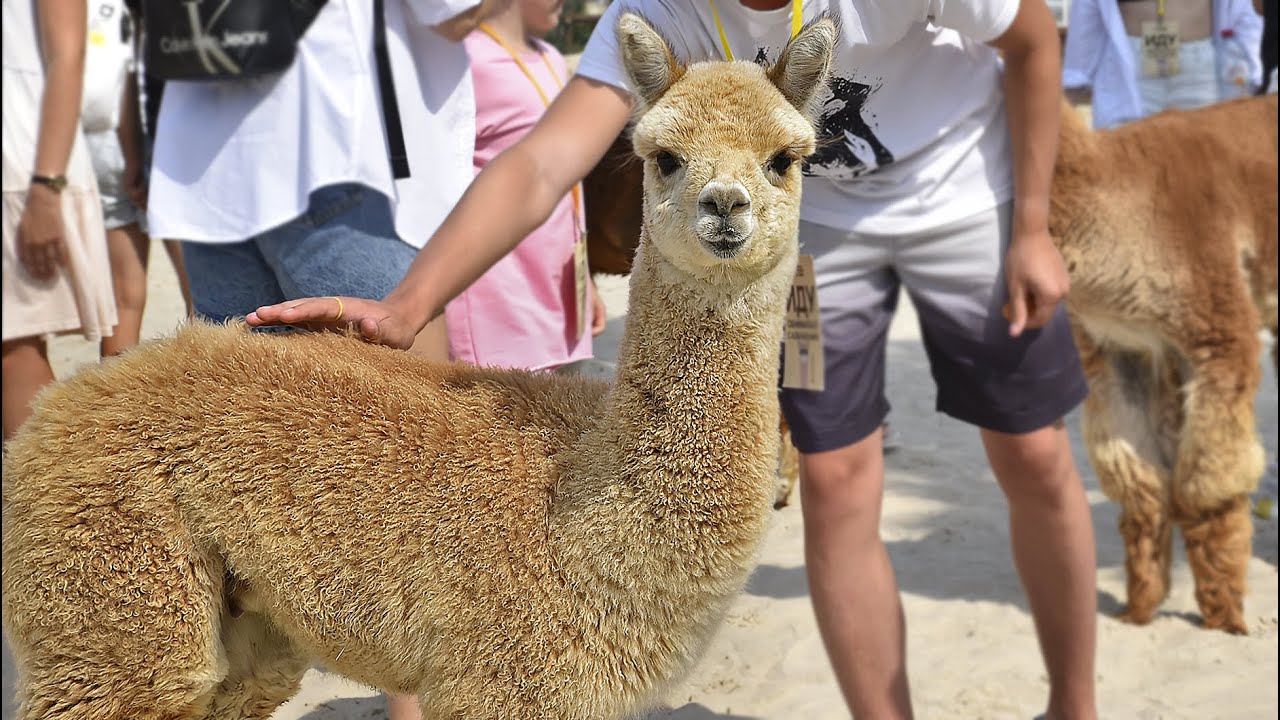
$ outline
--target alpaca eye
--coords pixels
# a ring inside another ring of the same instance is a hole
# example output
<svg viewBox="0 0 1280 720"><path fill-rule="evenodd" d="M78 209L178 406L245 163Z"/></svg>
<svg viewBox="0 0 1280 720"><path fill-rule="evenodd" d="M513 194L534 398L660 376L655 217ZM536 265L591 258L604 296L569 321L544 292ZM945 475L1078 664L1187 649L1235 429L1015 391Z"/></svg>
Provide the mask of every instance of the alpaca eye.
<svg viewBox="0 0 1280 720"><path fill-rule="evenodd" d="M662 175L669 176L682 166L679 159L671 153L667 151L660 151L654 158Z"/></svg>
<svg viewBox="0 0 1280 720"><path fill-rule="evenodd" d="M770 170L779 175L784 175L793 164L793 158L789 155L785 153L779 153L772 158L769 163Z"/></svg>

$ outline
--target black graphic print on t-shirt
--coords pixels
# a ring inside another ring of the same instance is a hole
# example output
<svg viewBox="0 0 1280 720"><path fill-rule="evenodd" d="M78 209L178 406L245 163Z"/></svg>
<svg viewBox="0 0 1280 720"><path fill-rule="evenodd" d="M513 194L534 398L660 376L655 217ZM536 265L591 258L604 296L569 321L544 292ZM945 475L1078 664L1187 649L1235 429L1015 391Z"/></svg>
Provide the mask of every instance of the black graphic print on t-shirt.
<svg viewBox="0 0 1280 720"><path fill-rule="evenodd" d="M894 156L875 134L864 116L864 103L875 90L873 86L862 84L845 77L833 76L830 82L831 96L820 107L817 134L817 150L807 160L804 166L804 174L843 179L855 177L869 173L894 161Z"/></svg>
<svg viewBox="0 0 1280 720"><path fill-rule="evenodd" d="M817 132L817 150L805 162L803 169L805 175L829 177L835 179L847 179L867 174L894 161L894 156L876 135L864 115L864 104L877 88L844 77L833 76L830 81L830 96L822 103L819 113ZM760 47L755 58L756 64L769 65L767 49Z"/></svg>

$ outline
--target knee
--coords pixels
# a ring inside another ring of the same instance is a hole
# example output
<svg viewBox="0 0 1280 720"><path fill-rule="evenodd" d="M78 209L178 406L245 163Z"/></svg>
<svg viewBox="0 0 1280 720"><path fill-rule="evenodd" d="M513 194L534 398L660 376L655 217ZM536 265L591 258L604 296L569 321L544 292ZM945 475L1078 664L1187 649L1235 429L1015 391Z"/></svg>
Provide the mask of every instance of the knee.
<svg viewBox="0 0 1280 720"><path fill-rule="evenodd" d="M1058 507L1066 504L1069 499L1081 492L1080 483L1064 432L1059 427L1022 435L1006 435L985 438L989 458L998 482L1010 503L1016 505L1032 504L1040 506Z"/></svg>
<svg viewBox="0 0 1280 720"><path fill-rule="evenodd" d="M118 310L123 311L128 311L141 314L144 308L147 292L145 274L141 279L135 278L130 278L126 280L117 280L115 286L115 297Z"/></svg>
<svg viewBox="0 0 1280 720"><path fill-rule="evenodd" d="M883 464L877 448L874 456L860 448L853 446L828 453L802 455L800 481L803 508L806 524L812 532L831 525L845 531L852 529L877 539L883 491Z"/></svg>
<svg viewBox="0 0 1280 720"><path fill-rule="evenodd" d="M6 373L21 369L28 364L45 362L46 353L44 347L44 341L37 336L4 341L0 355L0 360Z"/></svg>

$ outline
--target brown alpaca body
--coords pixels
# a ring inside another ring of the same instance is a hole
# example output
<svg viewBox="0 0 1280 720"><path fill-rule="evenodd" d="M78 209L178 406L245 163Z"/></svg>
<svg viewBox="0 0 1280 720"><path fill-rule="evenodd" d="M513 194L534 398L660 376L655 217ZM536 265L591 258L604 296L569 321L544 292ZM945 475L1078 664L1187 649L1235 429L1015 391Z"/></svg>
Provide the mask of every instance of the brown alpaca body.
<svg viewBox="0 0 1280 720"><path fill-rule="evenodd" d="M588 258L590 272L623 275L630 273L642 226L643 168L635 155L629 138L624 131L614 142L597 165L583 180L583 194L587 226Z"/></svg>
<svg viewBox="0 0 1280 720"><path fill-rule="evenodd" d="M1259 383L1260 327L1277 333L1277 104L1275 95L1188 112L1169 112L1109 131L1091 133L1067 106L1052 196L1051 228L1067 263L1073 282L1068 304L1091 391L1084 408L1084 435L1092 464L1107 495L1122 505L1120 530L1125 542L1129 600L1123 619L1146 624L1168 592L1172 528L1181 527L1205 627L1246 633L1242 604L1252 530L1247 497L1263 471L1263 453L1257 438L1253 399Z"/></svg>
<svg viewBox="0 0 1280 720"><path fill-rule="evenodd" d="M51 387L5 453L2 605L20 677L21 718L109 720L263 719L295 692L305 669L317 663L382 689L419 694L427 718L612 719L642 709L692 662L749 574L770 511L777 446L776 374L785 300L795 270L800 172L765 174L771 159L785 152L802 159L814 146L808 103L825 78L836 31L828 20L807 27L769 73L752 63L679 65L657 34L632 15L618 23L628 70L651 114L641 116L636 136L680 153L686 164L677 174L646 179L646 230L631 281L630 310L615 384L435 364L333 335L275 336L199 324ZM737 192L733 215L695 225L725 192ZM746 126L720 110L730 102L756 109Z"/></svg>

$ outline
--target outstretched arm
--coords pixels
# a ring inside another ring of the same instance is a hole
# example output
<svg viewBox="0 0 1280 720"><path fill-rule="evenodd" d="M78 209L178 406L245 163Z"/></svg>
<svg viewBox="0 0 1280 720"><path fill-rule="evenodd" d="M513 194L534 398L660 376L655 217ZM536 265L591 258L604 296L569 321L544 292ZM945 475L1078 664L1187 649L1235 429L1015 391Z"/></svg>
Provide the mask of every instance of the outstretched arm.
<svg viewBox="0 0 1280 720"><path fill-rule="evenodd" d="M307 298L260 308L245 318L250 325L288 324L338 328L352 325L369 341L405 349L412 345L415 335L453 299L548 218L559 201L593 168L629 120L631 101L625 90L577 76L569 82L534 128L519 142L498 156L485 167L417 257L398 287L381 302L344 297L340 304L331 298Z"/></svg>
<svg viewBox="0 0 1280 720"><path fill-rule="evenodd" d="M1004 89L1013 154L1015 191L1012 235L1006 258L1006 276L1009 297L1008 316L1011 336L1020 335L1024 329L1045 326L1069 290L1069 279L1061 256L1048 232L1049 199L1060 124L1061 100L1061 74L1060 43L1053 17L1043 0L1023 0L1009 29L991 43L1002 52L1005 60Z"/></svg>
<svg viewBox="0 0 1280 720"><path fill-rule="evenodd" d="M410 5L419 19L430 25L435 32L454 42L460 42L484 20L509 6L513 0L451 0L444 2L437 0L418 0Z"/></svg>

